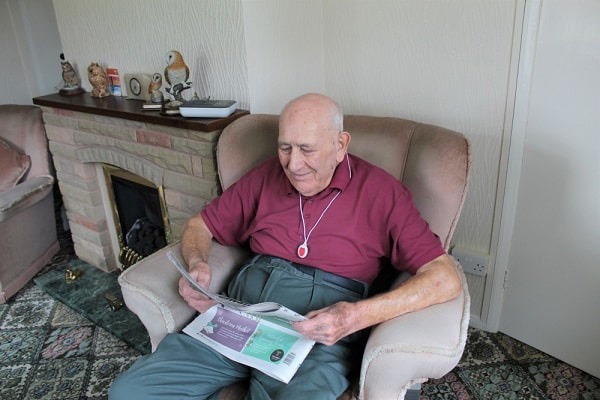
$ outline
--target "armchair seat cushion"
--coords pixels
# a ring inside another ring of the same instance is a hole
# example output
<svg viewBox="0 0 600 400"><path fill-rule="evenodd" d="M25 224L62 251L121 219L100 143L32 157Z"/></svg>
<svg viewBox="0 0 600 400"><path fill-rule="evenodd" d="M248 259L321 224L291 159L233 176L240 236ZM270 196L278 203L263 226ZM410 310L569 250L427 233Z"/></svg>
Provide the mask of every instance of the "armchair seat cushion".
<svg viewBox="0 0 600 400"><path fill-rule="evenodd" d="M50 175L42 175L28 180L0 193L0 222L4 221L37 203L49 195L52 190L55 179Z"/></svg>
<svg viewBox="0 0 600 400"><path fill-rule="evenodd" d="M22 153L0 138L0 192L13 187L19 183L31 166L31 161L29 156Z"/></svg>

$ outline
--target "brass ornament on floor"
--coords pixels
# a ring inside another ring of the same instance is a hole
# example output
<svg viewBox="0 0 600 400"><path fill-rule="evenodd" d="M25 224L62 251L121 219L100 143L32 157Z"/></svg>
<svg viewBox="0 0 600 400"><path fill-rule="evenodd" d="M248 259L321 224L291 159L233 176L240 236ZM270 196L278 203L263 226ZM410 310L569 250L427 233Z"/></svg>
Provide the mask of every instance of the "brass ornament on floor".
<svg viewBox="0 0 600 400"><path fill-rule="evenodd" d="M68 283L76 280L83 274L82 270L78 269L66 269L65 274L65 281Z"/></svg>
<svg viewBox="0 0 600 400"><path fill-rule="evenodd" d="M116 311L123 307L124 304L122 300L117 295L112 292L106 292L103 297L108 301L108 306L112 312Z"/></svg>

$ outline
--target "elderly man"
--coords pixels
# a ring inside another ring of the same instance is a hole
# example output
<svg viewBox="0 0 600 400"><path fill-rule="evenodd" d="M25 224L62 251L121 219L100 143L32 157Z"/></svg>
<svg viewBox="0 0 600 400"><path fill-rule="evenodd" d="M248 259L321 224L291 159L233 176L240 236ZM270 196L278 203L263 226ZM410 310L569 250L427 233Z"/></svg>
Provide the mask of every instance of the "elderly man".
<svg viewBox="0 0 600 400"><path fill-rule="evenodd" d="M280 119L278 143L278 158L268 160L251 171L185 224L180 249L192 275L201 285L209 286L212 267L207 262L212 239L224 245L240 245L248 243L255 255L238 273L228 287L228 295L248 303L275 301L307 316L306 320L294 323L295 330L318 342L289 384L284 384L246 366L235 363L197 341L182 334L170 334L162 341L154 354L142 358L111 387L110 398L174 398L217 398L221 388L237 381L250 380L248 397L254 399L336 399L349 385L347 377L359 331L400 315L452 299L460 293L461 283L437 236L433 234L412 203L410 192L397 180L382 170L347 153L351 135L343 130L343 115L338 105L330 98L317 94L307 94L291 101L283 110ZM367 289L379 272L384 259L398 269L411 272L415 275L400 287L368 298ZM179 292L189 305L200 312L206 311L214 303L190 287L183 278L179 284Z"/></svg>

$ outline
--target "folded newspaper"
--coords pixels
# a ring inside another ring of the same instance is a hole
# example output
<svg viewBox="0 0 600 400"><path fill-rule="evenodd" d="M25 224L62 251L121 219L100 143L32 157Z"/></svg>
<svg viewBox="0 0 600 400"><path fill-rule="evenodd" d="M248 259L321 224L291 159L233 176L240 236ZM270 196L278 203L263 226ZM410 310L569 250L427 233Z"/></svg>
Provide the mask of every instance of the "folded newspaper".
<svg viewBox="0 0 600 400"><path fill-rule="evenodd" d="M255 368L272 377L285 383L290 381L316 342L306 338L293 329L291 322L307 319L305 317L282 305L272 302L266 302L254 304L246 304L230 298L212 293L201 286L190 276L187 270L170 250L166 255L181 274L187 279L191 286L213 300L217 303L207 311L198 315L191 323L184 328L183 332L206 344L225 356L235 361Z"/></svg>

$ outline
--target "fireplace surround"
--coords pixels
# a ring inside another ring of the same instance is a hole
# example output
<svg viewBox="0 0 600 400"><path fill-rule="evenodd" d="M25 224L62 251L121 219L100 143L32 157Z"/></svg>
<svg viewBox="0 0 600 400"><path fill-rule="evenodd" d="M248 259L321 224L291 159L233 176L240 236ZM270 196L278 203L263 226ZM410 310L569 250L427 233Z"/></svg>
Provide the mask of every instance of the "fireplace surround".
<svg viewBox="0 0 600 400"><path fill-rule="evenodd" d="M32 102L42 108L45 127L60 189L77 257L106 272L123 269L124 265L120 260L119 225L113 212L105 165L116 167L154 185L163 192L167 242L179 239L184 222L220 193L217 174L215 152L217 140L223 128L236 119L249 112L240 109L229 117L221 119L187 119L177 116L163 116L156 112L142 111L142 102L113 96L98 99L84 94L66 97L56 94L34 98Z"/></svg>

